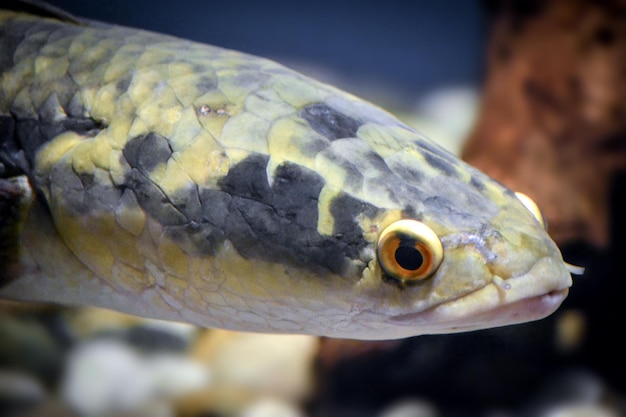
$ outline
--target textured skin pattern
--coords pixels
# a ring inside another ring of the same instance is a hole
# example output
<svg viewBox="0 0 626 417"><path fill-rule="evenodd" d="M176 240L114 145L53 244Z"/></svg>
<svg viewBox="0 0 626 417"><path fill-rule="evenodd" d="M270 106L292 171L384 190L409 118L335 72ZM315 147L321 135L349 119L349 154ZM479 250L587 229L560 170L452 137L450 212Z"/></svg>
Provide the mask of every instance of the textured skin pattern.
<svg viewBox="0 0 626 417"><path fill-rule="evenodd" d="M54 228L97 285L106 289L95 295L70 288L87 284L68 282L68 295L47 294L54 300L77 304L98 304L141 314L187 320L198 324L251 330L312 333L347 337L382 338L486 326L482 322L440 326L435 319L423 320L419 314L489 287L496 276L507 281L530 274L532 283L509 296L499 295L492 308L519 300L519 294L538 295L569 286L569 278L555 245L509 190L463 163L385 112L350 95L307 78L270 61L227 50L137 30L101 25L90 27L11 12L0 12L0 176L26 175L51 214ZM417 218L432 228L444 242L444 261L434 277L419 285L405 286L384 277L375 255L376 238L384 226L401 218ZM35 260L38 270L62 271L64 267ZM481 297L455 312L457 318L472 310ZM115 298L137 300L131 306Z"/></svg>

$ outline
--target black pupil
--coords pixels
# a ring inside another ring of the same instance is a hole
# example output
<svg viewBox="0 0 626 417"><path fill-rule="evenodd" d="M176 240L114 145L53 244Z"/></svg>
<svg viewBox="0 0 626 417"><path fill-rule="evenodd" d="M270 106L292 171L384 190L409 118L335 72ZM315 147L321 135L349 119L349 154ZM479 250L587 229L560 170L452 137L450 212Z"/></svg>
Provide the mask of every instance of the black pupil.
<svg viewBox="0 0 626 417"><path fill-rule="evenodd" d="M411 270L413 271L418 269L423 265L424 259L420 251L413 246L403 245L397 248L394 255L395 259L399 266L407 270Z"/></svg>

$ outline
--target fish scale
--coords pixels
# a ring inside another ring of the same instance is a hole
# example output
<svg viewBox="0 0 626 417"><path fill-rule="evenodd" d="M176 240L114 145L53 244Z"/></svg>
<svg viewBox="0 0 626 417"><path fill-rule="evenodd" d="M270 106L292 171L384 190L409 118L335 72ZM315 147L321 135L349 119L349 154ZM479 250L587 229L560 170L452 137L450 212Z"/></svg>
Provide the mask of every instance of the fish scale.
<svg viewBox="0 0 626 417"><path fill-rule="evenodd" d="M85 23L31 1L27 13L17 10L0 11L0 205L22 214L0 224L0 259L10 259L0 272L0 295L8 298L49 301L73 305L97 305L146 316L242 330L301 333L365 339L380 339L469 330L537 319L555 310L563 299L572 280L558 250L541 225L511 191L466 164L380 108L265 59L163 35L99 23ZM424 224L443 243L443 260L425 280L413 283L392 275L378 257L379 236L386 227L405 218Z"/></svg>

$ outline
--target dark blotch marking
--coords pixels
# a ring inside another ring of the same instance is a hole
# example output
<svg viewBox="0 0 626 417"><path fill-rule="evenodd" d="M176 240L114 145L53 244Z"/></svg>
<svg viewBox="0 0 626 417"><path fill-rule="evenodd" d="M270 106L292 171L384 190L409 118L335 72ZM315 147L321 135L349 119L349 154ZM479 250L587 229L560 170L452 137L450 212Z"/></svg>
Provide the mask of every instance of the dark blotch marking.
<svg viewBox="0 0 626 417"><path fill-rule="evenodd" d="M145 135L138 136L130 140L123 149L123 157L131 168L130 172L126 177L124 186L133 192L138 203L148 214L164 226L171 227L171 233L181 236L185 235L184 230L190 227L193 232L193 222L200 222L202 218L202 198L196 186L180 190L169 197L150 177L152 171L161 164L166 164L173 152L166 138L156 133L152 132Z"/></svg>
<svg viewBox="0 0 626 417"><path fill-rule="evenodd" d="M130 140L125 146L123 150L124 157L130 166L137 169L147 175L161 163L166 163L171 156L172 151L166 138L156 133L151 132L145 135L138 136Z"/></svg>
<svg viewBox="0 0 626 417"><path fill-rule="evenodd" d="M459 161L456 157L446 150L421 139L417 139L415 142L419 147L434 155L435 155L444 160L454 165L457 165Z"/></svg>
<svg viewBox="0 0 626 417"><path fill-rule="evenodd" d="M266 84L270 77L269 74L261 72L255 64L248 65L237 65L237 71L233 73L232 77L230 81L235 85L245 88L255 89Z"/></svg>
<svg viewBox="0 0 626 417"><path fill-rule="evenodd" d="M104 183L92 175L88 174L78 174L72 169L71 165L65 164L57 164L53 169L48 179L52 186L49 187L50 195L52 201L64 201L64 206L73 213L77 215L86 215L90 213L107 212L111 212L115 210L119 203L122 193L122 189L115 187L109 182ZM43 185L48 187L48 184Z"/></svg>
<svg viewBox="0 0 626 417"><path fill-rule="evenodd" d="M426 162L432 167L451 177L458 177L459 174L454 165L438 156L425 151L424 155Z"/></svg>
<svg viewBox="0 0 626 417"><path fill-rule="evenodd" d="M347 256L353 259L358 258L360 251L366 246L361 233L360 228L355 219L360 215L368 217L374 217L379 211L376 207L372 205L345 194L335 197L330 206L330 212L334 219L334 228L333 232L334 236L347 242L352 242L345 249Z"/></svg>
<svg viewBox="0 0 626 417"><path fill-rule="evenodd" d="M58 111L61 107L58 99L58 95L56 93L52 93L48 98L39 108L37 111L40 119L46 120L50 120L54 119Z"/></svg>
<svg viewBox="0 0 626 417"><path fill-rule="evenodd" d="M307 106L300 110L300 116L303 117L316 132L330 140L355 137L358 130L362 123L359 121L335 110L325 104L320 103Z"/></svg>
<svg viewBox="0 0 626 417"><path fill-rule="evenodd" d="M266 176L267 155L253 155L233 167L220 183L221 190L232 196L226 220L225 238L231 241L239 253L245 257L285 263L321 272L331 272L339 274L344 273L346 260L343 255L347 253L351 258L354 251L349 250L350 245L356 244L347 237L340 238L320 235L317 231L318 212L317 207L319 194L325 182L322 177L313 171L291 163L284 163L276 169L273 185L269 186Z"/></svg>
<svg viewBox="0 0 626 417"><path fill-rule="evenodd" d="M217 190L204 189L199 192L201 211L195 218L191 212L191 221L180 226L168 227L168 232L172 238L181 244L188 253L201 255L206 254L214 255L217 249L225 239L224 227L230 213L232 197L227 193ZM184 214L188 214L185 210Z"/></svg>
<svg viewBox="0 0 626 417"><path fill-rule="evenodd" d="M423 219L423 213L417 211L414 206L406 206L402 211L403 217L406 218L411 218L415 220L422 221Z"/></svg>
<svg viewBox="0 0 626 417"><path fill-rule="evenodd" d="M470 180L470 185L474 187L476 189L480 191L482 191L486 189L486 186L483 181L474 175L473 174Z"/></svg>
<svg viewBox="0 0 626 417"><path fill-rule="evenodd" d="M307 156L312 157L316 155L321 152L329 146L329 142L326 140L316 136L314 137L310 137L303 141L298 143L299 148L300 148L302 153Z"/></svg>
<svg viewBox="0 0 626 417"><path fill-rule="evenodd" d="M391 160L388 165L393 173L412 186L417 187L424 179L424 174L417 166L413 166L402 163L398 163L398 161Z"/></svg>
<svg viewBox="0 0 626 417"><path fill-rule="evenodd" d="M335 228L333 236L320 235L317 231L318 215L318 198L325 181L318 173L288 161L277 167L271 187L268 182L266 172L269 156L255 154L234 165L219 183L220 189L197 188L182 190L169 197L144 173L168 155L163 145L156 145L162 152L160 157L142 160L142 146L161 142L153 135L147 135L124 148L124 156L132 168L125 181L123 188L134 193L137 202L146 213L164 226L167 234L190 254L214 254L227 239L243 257L281 263L322 273L346 274L349 259L357 259L362 248L367 245L355 220L358 214L374 215L377 209L347 195L339 196L332 204L331 211L335 217Z"/></svg>
<svg viewBox="0 0 626 417"><path fill-rule="evenodd" d="M217 84L216 79L212 78L208 76L201 76L199 80L196 85L197 90L201 93L205 93L209 91L217 89Z"/></svg>
<svg viewBox="0 0 626 417"><path fill-rule="evenodd" d="M79 93L75 93L72 97L64 107L66 114L72 118L78 118L82 117L82 114L84 110L80 95Z"/></svg>
<svg viewBox="0 0 626 417"><path fill-rule="evenodd" d="M331 146L322 152L324 156L335 165L341 168L346 173L346 187L350 187L354 189L359 189L363 187L364 177L359 166L356 165L349 157L349 155L339 152Z"/></svg>
<svg viewBox="0 0 626 417"><path fill-rule="evenodd" d="M110 182L103 183L96 179L93 175L85 174L81 174L76 177L81 181L83 191L83 202L82 202L85 212L91 211L92 207L97 207L101 210L112 212L118 206L122 193L121 189L113 186ZM71 203L68 207L75 207Z"/></svg>
<svg viewBox="0 0 626 417"><path fill-rule="evenodd" d="M273 208L279 216L287 218L307 228L317 229L317 204L319 193L325 182L320 176L312 171L305 171L300 165L289 163L284 163L277 168L274 177L273 192L274 196L273 201Z"/></svg>
<svg viewBox="0 0 626 417"><path fill-rule="evenodd" d="M400 165L399 164L392 167L395 174L402 178L405 182L410 184L412 186L418 186L418 184L424 180L424 174L416 167L411 167Z"/></svg>
<svg viewBox="0 0 626 417"><path fill-rule="evenodd" d="M117 92L121 94L127 91L130 85L131 81L131 80L130 76L126 76L126 77L119 79L116 84L116 88Z"/></svg>
<svg viewBox="0 0 626 417"><path fill-rule="evenodd" d="M70 117L57 121L53 121L49 119L22 118L15 116L0 116L0 164L5 166L5 171L28 173L33 164L36 153L43 144L62 133L70 131L86 137L93 137L106 126L95 120L87 118L74 118Z"/></svg>
<svg viewBox="0 0 626 417"><path fill-rule="evenodd" d="M373 151L368 151L363 154L364 159L366 159L371 166L375 168L375 170L382 174L389 175L393 174L393 172L387 164L381 155Z"/></svg>
<svg viewBox="0 0 626 417"><path fill-rule="evenodd" d="M514 191L507 187L503 184L497 181L497 180L493 180L497 182L505 189L504 194L509 196L517 198Z"/></svg>
<svg viewBox="0 0 626 417"><path fill-rule="evenodd" d="M266 172L266 167L270 156L258 154L249 157L232 167L220 183L221 190L233 196L259 200L267 199L271 191L268 182Z"/></svg>
<svg viewBox="0 0 626 417"><path fill-rule="evenodd" d="M473 216L467 212L459 210L451 201L444 197L438 196L433 196L424 200L424 205L427 209L427 211L439 213L443 217L457 224L464 224L468 221L472 221Z"/></svg>
<svg viewBox="0 0 626 417"><path fill-rule="evenodd" d="M514 191L498 180L494 178L489 177L490 181L502 187L504 194L509 196L517 198Z"/></svg>
<svg viewBox="0 0 626 417"><path fill-rule="evenodd" d="M130 174L126 177L125 186L133 191L136 199L140 206L152 217L164 226L183 225L189 222L189 218L173 204L168 197L145 173L136 168L131 170Z"/></svg>

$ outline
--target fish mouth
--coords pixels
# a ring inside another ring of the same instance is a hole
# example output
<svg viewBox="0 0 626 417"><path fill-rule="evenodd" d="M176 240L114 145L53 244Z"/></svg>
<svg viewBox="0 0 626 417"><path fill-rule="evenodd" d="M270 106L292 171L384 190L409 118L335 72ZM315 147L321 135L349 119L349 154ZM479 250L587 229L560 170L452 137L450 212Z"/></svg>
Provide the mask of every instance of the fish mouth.
<svg viewBox="0 0 626 417"><path fill-rule="evenodd" d="M512 303L500 306L494 309L477 314L468 316L458 321L454 320L441 327L442 331L436 333L448 333L463 332L517 324L543 319L555 312L568 295L569 289L551 291L547 294L523 299Z"/></svg>
<svg viewBox="0 0 626 417"><path fill-rule="evenodd" d="M488 285L454 300L448 301L423 311L390 317L391 322L399 325L420 328L420 334L433 334L463 332L522 323L542 319L555 312L567 296L572 282L570 274L562 260L549 257L539 259L528 272L505 280L495 279Z"/></svg>

